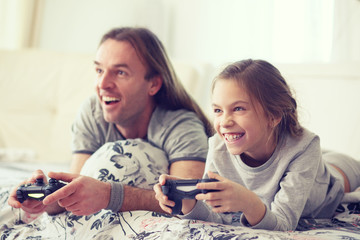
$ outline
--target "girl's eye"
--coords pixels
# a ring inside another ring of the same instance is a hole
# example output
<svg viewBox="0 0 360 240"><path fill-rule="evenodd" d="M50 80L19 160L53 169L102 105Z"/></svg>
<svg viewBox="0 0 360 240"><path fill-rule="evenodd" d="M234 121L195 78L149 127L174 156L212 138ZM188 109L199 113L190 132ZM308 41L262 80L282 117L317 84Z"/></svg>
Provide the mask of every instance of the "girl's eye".
<svg viewBox="0 0 360 240"><path fill-rule="evenodd" d="M236 107L235 106L234 111L241 111L246 110L242 107Z"/></svg>
<svg viewBox="0 0 360 240"><path fill-rule="evenodd" d="M214 111L213 109L214 113L220 113L222 111L219 109L214 109Z"/></svg>

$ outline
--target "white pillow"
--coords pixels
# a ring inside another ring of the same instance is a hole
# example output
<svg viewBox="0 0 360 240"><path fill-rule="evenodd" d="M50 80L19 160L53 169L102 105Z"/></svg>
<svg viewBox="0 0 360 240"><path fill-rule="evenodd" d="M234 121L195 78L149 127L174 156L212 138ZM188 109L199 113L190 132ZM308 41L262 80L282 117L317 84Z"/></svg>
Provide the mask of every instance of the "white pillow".
<svg viewBox="0 0 360 240"><path fill-rule="evenodd" d="M142 188L151 189L158 181L159 175L168 173L168 160L165 152L160 149L141 139L132 139L128 140L121 140L114 142L110 142L105 144L94 153L85 163L80 174L96 178L102 181L108 181L121 182L125 184Z"/></svg>

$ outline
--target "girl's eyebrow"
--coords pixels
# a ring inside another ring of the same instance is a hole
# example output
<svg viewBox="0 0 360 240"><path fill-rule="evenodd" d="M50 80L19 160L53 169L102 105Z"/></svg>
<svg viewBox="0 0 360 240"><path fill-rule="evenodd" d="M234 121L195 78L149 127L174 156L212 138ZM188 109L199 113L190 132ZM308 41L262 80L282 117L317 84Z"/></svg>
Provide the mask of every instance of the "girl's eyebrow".
<svg viewBox="0 0 360 240"><path fill-rule="evenodd" d="M249 102L241 100L234 102L233 105L242 104L249 104Z"/></svg>
<svg viewBox="0 0 360 240"><path fill-rule="evenodd" d="M246 104L246 105L250 104L250 103L246 101L245 101L240 100L236 101L232 103L231 104L231 105ZM219 107L216 103L212 103L212 107Z"/></svg>

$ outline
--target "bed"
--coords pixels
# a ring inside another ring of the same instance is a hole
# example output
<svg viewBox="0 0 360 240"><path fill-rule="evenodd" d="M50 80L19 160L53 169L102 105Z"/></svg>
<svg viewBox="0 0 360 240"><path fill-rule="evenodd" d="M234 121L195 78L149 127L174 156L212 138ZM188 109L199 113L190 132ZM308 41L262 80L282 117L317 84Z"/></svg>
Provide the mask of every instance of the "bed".
<svg viewBox="0 0 360 240"><path fill-rule="evenodd" d="M77 216L67 212L52 216L46 214L38 215L25 214L22 210L12 208L6 203L10 190L24 179L28 178L35 169L42 169L46 172L50 170L54 171L67 171L67 166L59 164L34 164L4 161L0 161L0 239L35 239L39 240L50 239L315 239L360 239L360 203L342 204L338 209L335 217L331 219L301 219L296 230L283 232L277 231L258 230L242 227L238 227L194 220L183 220L176 217L149 211L134 211L115 213L108 210L103 210L95 214L87 216ZM82 173L91 176L99 178L101 172L102 180L108 180L104 176L104 168L111 175L119 165L126 166L125 161L131 160L131 166L138 166L138 168L132 168L132 174L124 178L123 173L117 174L118 179L127 183L132 182L140 176L147 176L141 181L142 187L152 187L156 181L158 175L165 171L167 166L160 162L154 164L153 160L163 158L161 151L155 153L140 141L135 142L123 141L106 144L95 153L89 160ZM138 162L138 159L147 157L151 167L147 169ZM141 151L136 151L140 144ZM104 164L105 159L109 160ZM116 161L113 156L117 156Z"/></svg>

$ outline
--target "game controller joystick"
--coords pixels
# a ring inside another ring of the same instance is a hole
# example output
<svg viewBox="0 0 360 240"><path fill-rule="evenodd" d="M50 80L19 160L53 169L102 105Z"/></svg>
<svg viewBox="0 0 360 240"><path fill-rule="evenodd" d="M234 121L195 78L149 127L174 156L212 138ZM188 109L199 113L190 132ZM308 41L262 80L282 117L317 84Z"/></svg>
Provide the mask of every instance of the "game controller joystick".
<svg viewBox="0 0 360 240"><path fill-rule="evenodd" d="M30 183L19 186L16 192L17 198L20 203L22 203L27 199L29 198L39 200L39 201L44 199L44 198L62 187L66 185L66 184L55 179L50 178L48 184L44 184L43 179L39 177L34 184L30 184Z"/></svg>
<svg viewBox="0 0 360 240"><path fill-rule="evenodd" d="M168 196L168 199L174 201L175 205L172 209L172 214L173 214L177 215L181 213L182 205L182 199L195 199L195 196L200 193L214 192L219 190L216 190L197 189L196 186L197 183L206 182L216 182L219 180L215 179L202 179L180 180L172 180L168 179L165 184L161 186L162 190L163 193Z"/></svg>

